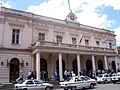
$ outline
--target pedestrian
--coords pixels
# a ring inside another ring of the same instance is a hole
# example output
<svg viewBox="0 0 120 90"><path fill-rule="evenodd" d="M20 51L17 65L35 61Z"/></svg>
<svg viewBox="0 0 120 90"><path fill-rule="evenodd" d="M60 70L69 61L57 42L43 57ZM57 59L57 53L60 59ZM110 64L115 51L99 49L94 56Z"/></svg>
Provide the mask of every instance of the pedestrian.
<svg viewBox="0 0 120 90"><path fill-rule="evenodd" d="M30 77L32 80L36 77L35 76L32 70Z"/></svg>
<svg viewBox="0 0 120 90"><path fill-rule="evenodd" d="M33 72L29 71L28 74L28 79L31 79L31 73Z"/></svg>
<svg viewBox="0 0 120 90"><path fill-rule="evenodd" d="M67 78L67 70L65 70L64 73L64 80L68 79Z"/></svg>

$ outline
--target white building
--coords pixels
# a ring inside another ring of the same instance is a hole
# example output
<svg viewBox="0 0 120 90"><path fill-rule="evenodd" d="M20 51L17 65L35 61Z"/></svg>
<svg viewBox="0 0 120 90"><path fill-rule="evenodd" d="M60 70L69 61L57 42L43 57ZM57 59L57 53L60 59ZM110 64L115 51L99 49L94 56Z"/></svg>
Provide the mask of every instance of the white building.
<svg viewBox="0 0 120 90"><path fill-rule="evenodd" d="M60 80L63 80L63 72L65 69L69 70L73 70L73 72L79 75L80 70L85 70L86 72L98 70L112 69L116 70L119 68L120 62L116 56L116 48L111 45L116 43L115 36L114 32L112 31L107 30L83 25L76 21L76 17L74 13L70 12L68 16L67 16L65 20L60 20L31 13L2 7L1 9L0 16L0 82L11 82L18 78L20 73L20 70L23 70L23 74L24 78L27 78L28 72L31 71L35 71L37 79L40 79L41 75L40 72L44 71L48 71L48 74L49 78L53 78L54 74L55 71L59 71L59 74Z"/></svg>

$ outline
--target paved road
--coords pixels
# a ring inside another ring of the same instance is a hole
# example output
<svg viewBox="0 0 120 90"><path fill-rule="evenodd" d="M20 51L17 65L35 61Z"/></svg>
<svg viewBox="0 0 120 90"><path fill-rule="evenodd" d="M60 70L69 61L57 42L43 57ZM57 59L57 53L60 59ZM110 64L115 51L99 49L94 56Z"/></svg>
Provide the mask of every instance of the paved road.
<svg viewBox="0 0 120 90"><path fill-rule="evenodd" d="M109 83L111 84L98 84L97 87L96 85L94 89L83 89L86 90L120 90L120 82L119 84L115 84ZM54 90L65 90L61 88L53 88L55 89L51 89ZM16 90L14 89L0 89L1 90ZM37 89L32 89L35 90L39 90ZM38 89L41 90L45 90L43 89Z"/></svg>
<svg viewBox="0 0 120 90"><path fill-rule="evenodd" d="M120 82L119 84L115 84L109 83L111 84L99 84L93 89L84 89L87 90L120 90ZM62 89L53 89L56 90L64 90Z"/></svg>

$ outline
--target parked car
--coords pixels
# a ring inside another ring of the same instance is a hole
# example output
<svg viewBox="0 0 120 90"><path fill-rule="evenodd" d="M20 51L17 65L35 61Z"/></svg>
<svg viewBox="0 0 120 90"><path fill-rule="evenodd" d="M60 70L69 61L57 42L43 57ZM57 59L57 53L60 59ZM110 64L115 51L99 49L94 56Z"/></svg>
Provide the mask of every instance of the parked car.
<svg viewBox="0 0 120 90"><path fill-rule="evenodd" d="M103 84L110 82L111 82L111 78L109 74L99 74L97 77L97 82L100 83L105 83Z"/></svg>
<svg viewBox="0 0 120 90"><path fill-rule="evenodd" d="M85 79L89 82L95 86L97 83L97 81L96 80L91 78L87 76L80 76L80 77Z"/></svg>
<svg viewBox="0 0 120 90"><path fill-rule="evenodd" d="M116 73L113 73L111 77L111 80L113 83L120 82L120 72Z"/></svg>
<svg viewBox="0 0 120 90"><path fill-rule="evenodd" d="M14 84L16 85L14 87L17 89L28 90L34 88L45 88L45 90L51 90L49 89L53 88L53 84L47 83L45 83L40 80L26 80L18 84Z"/></svg>
<svg viewBox="0 0 120 90"><path fill-rule="evenodd" d="M64 82L60 82L60 86L64 88L65 89L69 89L69 88L73 90L85 88L94 88L94 85L90 82L89 82L85 79L81 77L71 77L69 78L65 81Z"/></svg>

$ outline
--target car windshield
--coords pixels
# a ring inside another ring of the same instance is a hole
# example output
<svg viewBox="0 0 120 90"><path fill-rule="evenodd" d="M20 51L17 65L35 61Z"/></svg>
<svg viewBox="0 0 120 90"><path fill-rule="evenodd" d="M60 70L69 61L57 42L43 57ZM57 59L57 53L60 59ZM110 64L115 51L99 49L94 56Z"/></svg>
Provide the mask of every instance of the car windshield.
<svg viewBox="0 0 120 90"><path fill-rule="evenodd" d="M98 77L103 77L103 75L101 74L99 74Z"/></svg>
<svg viewBox="0 0 120 90"><path fill-rule="evenodd" d="M75 78L71 77L66 80L67 81L73 81L73 79Z"/></svg>
<svg viewBox="0 0 120 90"><path fill-rule="evenodd" d="M84 77L86 80L90 80L90 78L86 76Z"/></svg>
<svg viewBox="0 0 120 90"><path fill-rule="evenodd" d="M16 84L22 84L25 80L21 81L16 82Z"/></svg>
<svg viewBox="0 0 120 90"><path fill-rule="evenodd" d="M35 84L42 84L42 82L37 80L34 80Z"/></svg>

